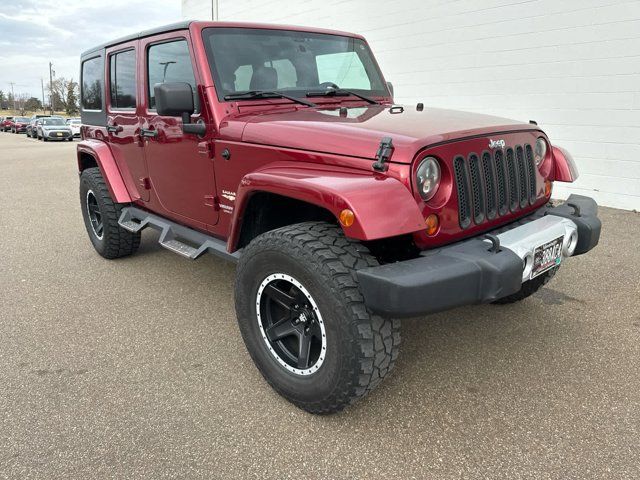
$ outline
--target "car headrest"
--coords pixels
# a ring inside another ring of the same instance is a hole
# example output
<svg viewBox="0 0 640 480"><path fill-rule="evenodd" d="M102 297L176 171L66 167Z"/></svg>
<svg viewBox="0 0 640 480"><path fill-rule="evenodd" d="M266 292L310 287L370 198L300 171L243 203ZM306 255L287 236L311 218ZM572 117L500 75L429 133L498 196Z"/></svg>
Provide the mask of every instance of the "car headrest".
<svg viewBox="0 0 640 480"><path fill-rule="evenodd" d="M277 72L275 68L271 67L266 67L262 66L255 69L252 76L250 84L250 90L272 90L277 88L278 78Z"/></svg>

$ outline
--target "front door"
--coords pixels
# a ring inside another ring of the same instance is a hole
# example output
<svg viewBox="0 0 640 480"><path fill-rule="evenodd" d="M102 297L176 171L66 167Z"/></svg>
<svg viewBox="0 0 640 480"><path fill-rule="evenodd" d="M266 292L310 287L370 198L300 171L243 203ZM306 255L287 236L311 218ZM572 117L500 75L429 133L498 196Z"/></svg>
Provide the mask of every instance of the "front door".
<svg viewBox="0 0 640 480"><path fill-rule="evenodd" d="M139 114L140 97L137 68L137 41L124 43L107 51L107 127L107 137L112 153L126 183L127 188L132 197L145 201L149 201L148 175L143 146L138 137L141 124L141 118Z"/></svg>
<svg viewBox="0 0 640 480"><path fill-rule="evenodd" d="M174 32L166 35L165 38L141 41L145 52L146 69L145 73L146 101L142 135L152 191L157 198L158 208L177 220L197 228L205 229L217 223L218 213L214 205L215 188L214 167L204 140L193 134L184 134L182 130L182 121L180 117L159 116L155 111L154 84L168 82L185 82L190 84L194 92L194 102L196 109L191 121L207 120L205 113L200 111L202 103L198 91L198 74L192 62L191 48L187 34L180 36Z"/></svg>

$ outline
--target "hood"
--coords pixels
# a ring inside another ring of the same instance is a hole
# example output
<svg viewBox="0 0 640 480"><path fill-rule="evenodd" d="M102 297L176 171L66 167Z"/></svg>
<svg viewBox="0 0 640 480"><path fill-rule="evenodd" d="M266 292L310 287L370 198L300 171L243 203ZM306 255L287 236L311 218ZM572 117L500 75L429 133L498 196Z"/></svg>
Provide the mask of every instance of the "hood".
<svg viewBox="0 0 640 480"><path fill-rule="evenodd" d="M229 121L226 128L228 133L236 133L233 140L355 157L374 159L382 137L391 137L395 148L392 161L400 163L410 163L417 152L425 146L471 136L486 135L493 133L538 129L535 125L493 116L444 109L426 108L419 112L415 106L407 107L374 105L374 106L348 108L342 116L339 109L304 109L262 113ZM241 127L236 122L245 123Z"/></svg>

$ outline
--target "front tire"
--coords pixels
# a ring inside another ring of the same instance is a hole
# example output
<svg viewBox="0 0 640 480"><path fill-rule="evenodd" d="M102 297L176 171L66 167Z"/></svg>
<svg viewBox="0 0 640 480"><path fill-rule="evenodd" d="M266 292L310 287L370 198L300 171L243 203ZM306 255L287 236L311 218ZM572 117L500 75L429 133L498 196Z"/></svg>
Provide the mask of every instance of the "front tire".
<svg viewBox="0 0 640 480"><path fill-rule="evenodd" d="M118 221L123 205L115 203L111 198L108 189L99 169L94 167L85 169L80 176L80 198L83 217L86 229L93 246L100 255L108 259L113 259L133 254L137 249L140 243L140 233L132 233L119 226Z"/></svg>
<svg viewBox="0 0 640 480"><path fill-rule="evenodd" d="M399 352L400 336L400 320L385 319L368 313L357 285L356 270L378 264L364 246L345 237L338 227L322 222L308 222L273 230L257 237L244 249L238 265L235 289L235 301L239 327L246 346L255 364L268 383L280 394L299 407L311 413L323 414L336 412L351 404L375 388L392 369Z"/></svg>

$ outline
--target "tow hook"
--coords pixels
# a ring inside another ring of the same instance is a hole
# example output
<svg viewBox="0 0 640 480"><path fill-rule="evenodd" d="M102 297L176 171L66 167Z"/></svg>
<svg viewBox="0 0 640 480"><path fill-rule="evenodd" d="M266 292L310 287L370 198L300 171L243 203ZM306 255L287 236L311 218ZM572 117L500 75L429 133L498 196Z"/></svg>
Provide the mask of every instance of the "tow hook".
<svg viewBox="0 0 640 480"><path fill-rule="evenodd" d="M492 245L490 249L489 250L490 252L499 253L501 250L500 239L496 236L492 234L486 234L482 237L487 240L491 241Z"/></svg>

